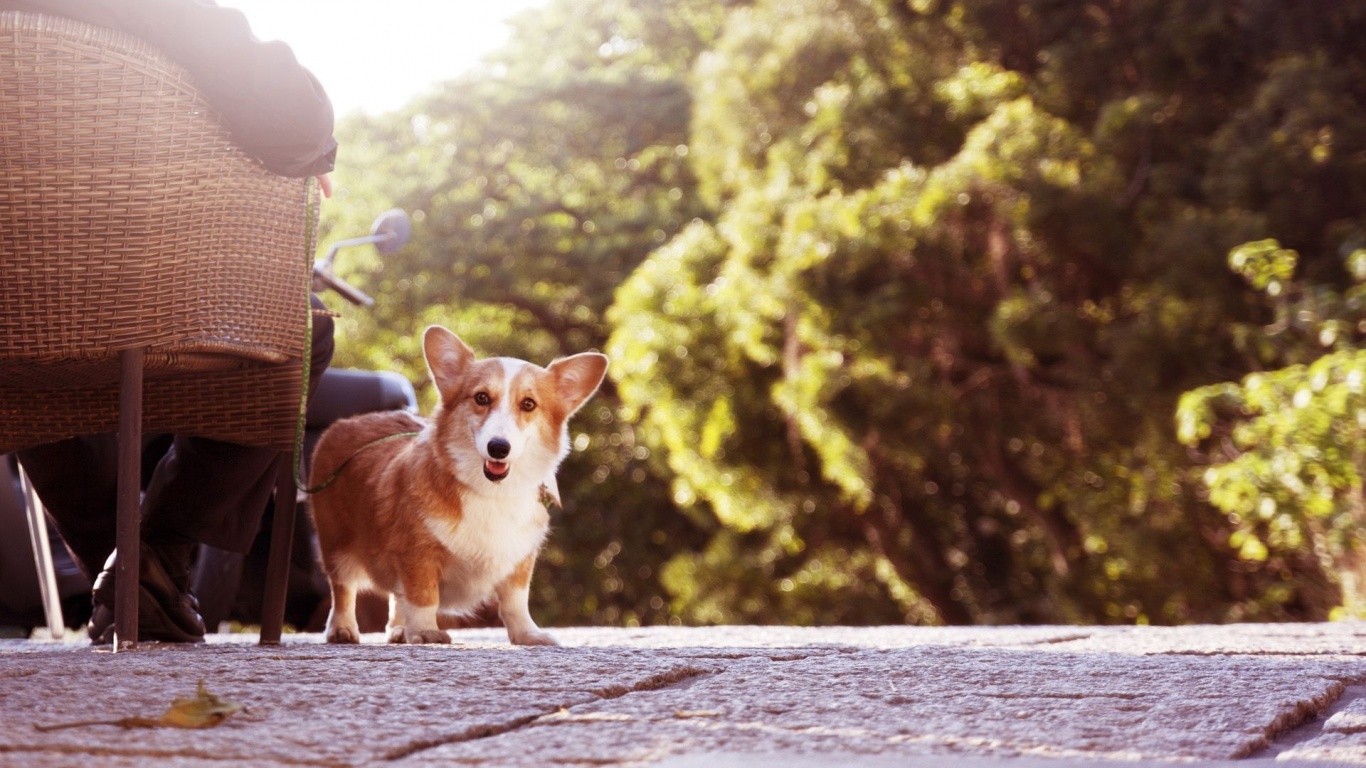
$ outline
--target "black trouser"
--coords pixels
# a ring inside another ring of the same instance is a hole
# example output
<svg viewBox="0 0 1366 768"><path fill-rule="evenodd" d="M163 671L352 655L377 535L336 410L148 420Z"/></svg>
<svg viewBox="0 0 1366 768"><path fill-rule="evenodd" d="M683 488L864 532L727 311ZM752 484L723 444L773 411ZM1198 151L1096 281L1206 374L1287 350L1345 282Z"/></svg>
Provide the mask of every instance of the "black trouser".
<svg viewBox="0 0 1366 768"><path fill-rule="evenodd" d="M143 538L150 532L168 532L225 550L245 553L250 547L275 484L276 449L251 447L196 437L174 436L164 455L152 454L144 464L145 493L142 505ZM66 544L81 567L93 579L115 548L118 444L114 432L80 437L18 451L18 456ZM332 318L315 314L310 365L310 398L334 350ZM164 447L164 441L148 440L148 446ZM313 307L323 307L314 296ZM150 474L145 467L155 460Z"/></svg>

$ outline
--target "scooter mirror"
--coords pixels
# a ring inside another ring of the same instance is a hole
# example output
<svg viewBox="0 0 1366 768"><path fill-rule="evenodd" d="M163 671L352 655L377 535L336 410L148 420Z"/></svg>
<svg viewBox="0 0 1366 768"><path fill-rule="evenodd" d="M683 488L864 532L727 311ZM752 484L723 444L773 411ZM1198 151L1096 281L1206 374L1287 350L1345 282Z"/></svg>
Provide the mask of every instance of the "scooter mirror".
<svg viewBox="0 0 1366 768"><path fill-rule="evenodd" d="M374 245L379 253L387 255L393 253L406 244L411 235L411 223L407 214L399 209L392 209L381 214L375 221L372 227L371 236L375 238Z"/></svg>

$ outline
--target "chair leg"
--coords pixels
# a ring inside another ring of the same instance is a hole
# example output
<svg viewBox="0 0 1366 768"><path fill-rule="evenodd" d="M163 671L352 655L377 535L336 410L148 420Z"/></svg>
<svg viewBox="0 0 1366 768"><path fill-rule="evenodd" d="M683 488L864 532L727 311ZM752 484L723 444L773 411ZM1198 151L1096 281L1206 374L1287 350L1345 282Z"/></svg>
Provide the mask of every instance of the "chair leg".
<svg viewBox="0 0 1366 768"><path fill-rule="evenodd" d="M114 651L134 648L138 641L138 614L140 535L140 498L144 349L135 348L121 351L120 405L117 492L116 545L118 553L116 574Z"/></svg>
<svg viewBox="0 0 1366 768"><path fill-rule="evenodd" d="M292 463L293 455L291 451L285 451L278 463L277 483L274 500L274 515L262 608L260 645L280 645L282 635L289 570L294 537L297 487L295 483Z"/></svg>
<svg viewBox="0 0 1366 768"><path fill-rule="evenodd" d="M19 476L35 563L37 567L39 588L50 635L54 638L62 638L65 633L65 625L48 532L45 510L32 483L22 465L18 465Z"/></svg>

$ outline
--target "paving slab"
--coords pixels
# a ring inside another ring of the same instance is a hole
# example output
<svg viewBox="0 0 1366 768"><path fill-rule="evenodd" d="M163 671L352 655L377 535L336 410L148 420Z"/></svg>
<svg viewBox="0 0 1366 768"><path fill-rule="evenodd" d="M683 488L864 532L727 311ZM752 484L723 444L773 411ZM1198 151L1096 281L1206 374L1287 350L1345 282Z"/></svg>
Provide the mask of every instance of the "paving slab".
<svg viewBox="0 0 1366 768"><path fill-rule="evenodd" d="M512 648L500 630L455 631L452 646L388 646L376 635L357 647L326 646L317 635L289 635L281 647L259 648L249 636L216 636L204 646L151 646L117 654L76 643L0 641L0 766L208 766L613 765L688 768L921 765L954 768L1065 768L1096 764L1366 765L1366 624L1331 624L1159 628L1021 627L977 628L837 628L745 627L558 630L563 648ZM93 725L43 732L34 727L160 714L174 698L192 695L200 679L215 694L248 708L215 728L193 731Z"/></svg>

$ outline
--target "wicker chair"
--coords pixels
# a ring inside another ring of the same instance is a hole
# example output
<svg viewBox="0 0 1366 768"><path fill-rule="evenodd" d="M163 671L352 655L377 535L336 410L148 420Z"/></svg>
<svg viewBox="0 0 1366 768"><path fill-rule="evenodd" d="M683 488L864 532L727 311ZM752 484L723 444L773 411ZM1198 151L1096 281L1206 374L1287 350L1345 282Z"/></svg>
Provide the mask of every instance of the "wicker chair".
<svg viewBox="0 0 1366 768"><path fill-rule="evenodd" d="M274 176L238 149L183 70L137 38L82 23L25 13L0 12L0 342L0 453L82 434L118 431L120 442L116 648L137 644L139 449L142 431L173 432L280 449L282 458L261 642L279 642L295 495L291 457L300 413L310 324L309 286L317 201L308 181Z"/></svg>

